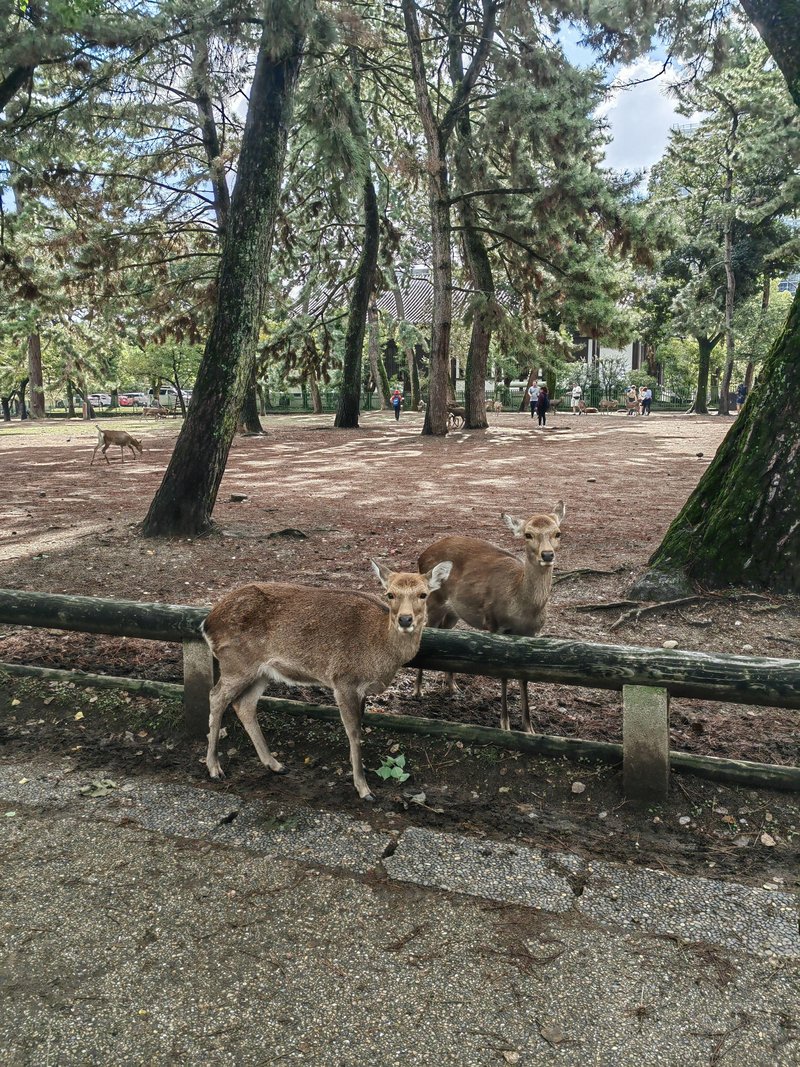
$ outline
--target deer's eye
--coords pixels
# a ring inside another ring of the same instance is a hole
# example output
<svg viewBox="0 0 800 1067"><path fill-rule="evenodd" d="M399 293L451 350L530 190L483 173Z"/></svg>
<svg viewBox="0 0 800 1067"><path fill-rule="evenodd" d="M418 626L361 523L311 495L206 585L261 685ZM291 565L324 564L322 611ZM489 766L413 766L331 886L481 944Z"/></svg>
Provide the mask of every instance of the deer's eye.
<svg viewBox="0 0 800 1067"><path fill-rule="evenodd" d="M421 600L425 600L426 599L428 594L426 593L420 593L419 595L419 599Z"/></svg>
<svg viewBox="0 0 800 1067"><path fill-rule="evenodd" d="M390 592L386 594L388 600L394 600L396 595Z"/></svg>
<svg viewBox="0 0 800 1067"><path fill-rule="evenodd" d="M525 534L525 538L528 539L533 539L533 534L529 532Z"/></svg>
<svg viewBox="0 0 800 1067"><path fill-rule="evenodd" d="M557 532L553 535L555 539L556 539L560 538L561 534L560 532Z"/></svg>

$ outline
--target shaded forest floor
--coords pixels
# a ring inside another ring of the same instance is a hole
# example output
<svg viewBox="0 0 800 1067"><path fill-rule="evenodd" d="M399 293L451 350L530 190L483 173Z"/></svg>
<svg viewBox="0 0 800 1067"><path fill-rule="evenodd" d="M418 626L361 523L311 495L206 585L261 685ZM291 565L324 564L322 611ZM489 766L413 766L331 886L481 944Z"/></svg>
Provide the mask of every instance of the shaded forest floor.
<svg viewBox="0 0 800 1067"><path fill-rule="evenodd" d="M672 640L682 649L798 658L800 631L796 601L778 598L709 600L615 625L623 610L603 606L621 600L711 459L730 422L721 419L663 415L640 418L556 415L545 432L535 429L528 414L492 416L488 432L453 432L445 440L420 437L421 415L404 413L398 426L387 413L366 415L359 431L332 431L329 417L276 417L265 420L265 437L236 439L215 510L216 532L199 540L143 541L136 532L164 471L180 423L124 422L145 438L141 460L89 463L96 438L92 426L78 422L0 428L0 451L7 490L0 502L0 587L179 603L210 604L231 587L249 580L280 579L375 590L369 557L411 570L425 545L450 532L479 536L509 548L519 547L499 518L502 510L522 518L564 499L567 514L546 636L655 647ZM783 764L800 763L796 712L676 699L673 703L671 746L681 750ZM1 628L0 660L180 681L178 646L98 636ZM796 862L800 820L796 797L738 792L676 777L675 818L711 812L705 833L720 833L734 870L758 852L752 826L776 830L778 845ZM445 784L461 816L491 833L521 833L501 816L501 764L520 774L520 760L502 753L482 779L485 761L446 746L432 758L425 743L402 739L402 746L433 771L430 789ZM534 728L544 733L618 741L621 737L620 699L617 693L557 685L532 686ZM433 674L420 701L412 698L413 673L402 670L388 692L373 701L374 708L497 726L500 685L491 679L462 678L460 694L451 700ZM289 792L307 792L316 803L333 795L328 784L316 783L326 751L335 750L339 769L347 754L338 730L292 725L290 732L310 745ZM76 731L33 711L3 716L3 737L9 749L65 746ZM591 772L595 788L585 817L597 820L598 847L609 848L609 834L631 845L631 833L608 830L608 812L621 804L617 771ZM264 780L246 738L231 758L234 788ZM534 773L553 777L555 791L575 779L575 769L544 760ZM178 767L192 746L173 739L160 764ZM111 736L113 714L95 739ZM585 567L612 574L565 574ZM462 814L471 802L481 808L471 819ZM350 806L353 800L336 788L337 802ZM645 824L634 820L632 835L640 839ZM107 743L90 758L110 758ZM566 789L570 820L577 803ZM260 788L288 789L271 779ZM772 845L764 870L778 859ZM669 847L663 832L652 848ZM287 728L275 727L288 745ZM26 704L36 696L24 686Z"/></svg>

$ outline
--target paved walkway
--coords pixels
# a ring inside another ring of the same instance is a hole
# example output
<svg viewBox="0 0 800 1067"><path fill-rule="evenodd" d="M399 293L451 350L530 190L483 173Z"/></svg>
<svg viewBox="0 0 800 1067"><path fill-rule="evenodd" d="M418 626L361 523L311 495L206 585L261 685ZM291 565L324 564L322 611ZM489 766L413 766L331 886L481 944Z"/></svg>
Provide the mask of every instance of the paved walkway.
<svg viewBox="0 0 800 1067"><path fill-rule="evenodd" d="M204 1064L437 1065L722 1065L778 1067L800 1064L800 939L796 899L775 887L757 888L672 875L421 829L391 835L344 816L249 801L211 789L169 785L143 777L102 786L103 773L79 776L64 762L0 763L1 889L0 1064Z"/></svg>

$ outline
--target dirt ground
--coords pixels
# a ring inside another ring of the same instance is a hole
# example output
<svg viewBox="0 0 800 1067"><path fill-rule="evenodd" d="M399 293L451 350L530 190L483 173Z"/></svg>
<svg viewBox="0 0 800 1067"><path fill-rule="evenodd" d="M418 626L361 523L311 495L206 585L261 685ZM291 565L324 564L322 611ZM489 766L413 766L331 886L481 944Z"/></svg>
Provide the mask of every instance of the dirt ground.
<svg viewBox="0 0 800 1067"><path fill-rule="evenodd" d="M482 537L511 548L516 545L499 512L525 517L563 500L567 510L546 636L654 647L676 640L678 648L797 658L800 641L797 602L776 597L709 600L615 626L623 610L603 607L622 599L710 460L729 424L715 417L556 416L545 432L534 428L528 414L495 415L487 432L453 432L445 440L420 437L421 415L404 413L398 426L389 414L367 414L359 431L332 431L329 417L278 416L265 420L266 436L236 440L215 509L216 532L199 540L143 541L136 530L162 477L179 424L124 423L144 437L145 455L134 462L90 462L95 431L82 422L0 427L0 450L6 493L0 502L0 587L192 604L211 603L231 587L249 580L286 579L375 590L369 557L411 570L425 545L450 532ZM567 846L671 868L685 867L745 879L797 879L800 809L796 795L742 791L678 775L664 810L634 814L622 801L619 770L528 758L501 751L375 733L365 739L365 763L373 769L395 744L414 769L407 786L385 786L375 819L405 819ZM179 738L172 711L153 702L12 681L3 688L0 730L5 751L68 751L87 768L157 766L167 775L202 777L202 747ZM265 778L248 743L231 725L228 788L304 796L312 803L355 810L358 801L347 779L346 749L340 728L275 721L269 729L292 767L287 779ZM673 701L671 746L680 750L781 764L799 764L797 712L680 700ZM99 636L0 628L0 660L180 681L177 646ZM620 699L617 693L555 685L532 686L534 728L544 733L617 741L621 739ZM411 671L402 671L374 708L497 726L500 686L492 679L462 678L460 695L449 698L433 675L421 700L413 699ZM613 574L566 574L583 567ZM576 779L588 787L581 794L571 792ZM299 697L319 699L310 689Z"/></svg>

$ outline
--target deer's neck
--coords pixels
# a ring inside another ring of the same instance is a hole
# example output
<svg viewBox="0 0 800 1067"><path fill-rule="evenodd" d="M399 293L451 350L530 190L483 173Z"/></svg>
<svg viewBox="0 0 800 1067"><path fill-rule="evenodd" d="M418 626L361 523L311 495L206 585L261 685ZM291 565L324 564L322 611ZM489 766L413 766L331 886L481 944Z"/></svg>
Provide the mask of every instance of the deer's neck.
<svg viewBox="0 0 800 1067"><path fill-rule="evenodd" d="M526 562L523 575L521 589L524 602L533 609L545 610L550 596L553 574L553 566L543 566L538 562L531 564Z"/></svg>

